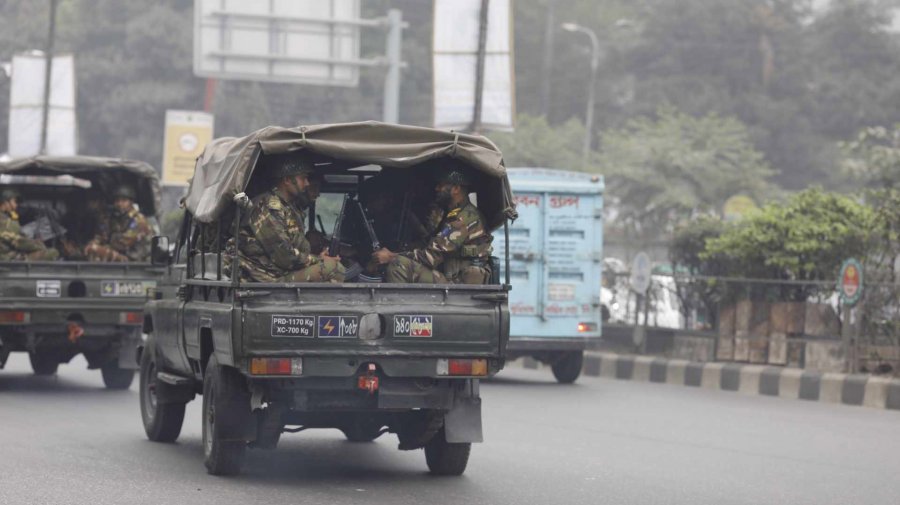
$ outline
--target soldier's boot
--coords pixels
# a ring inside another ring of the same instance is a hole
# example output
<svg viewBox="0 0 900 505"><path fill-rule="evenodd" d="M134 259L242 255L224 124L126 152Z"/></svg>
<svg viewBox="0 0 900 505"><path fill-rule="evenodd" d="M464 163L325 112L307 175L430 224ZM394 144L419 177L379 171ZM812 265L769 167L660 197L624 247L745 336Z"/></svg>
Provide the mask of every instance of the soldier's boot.
<svg viewBox="0 0 900 505"><path fill-rule="evenodd" d="M345 268L338 260L331 258L325 258L319 263L314 264L292 273L281 280L285 282L323 282L340 283L344 281L345 272Z"/></svg>
<svg viewBox="0 0 900 505"><path fill-rule="evenodd" d="M424 265L416 261L404 256L398 256L387 266L385 276L386 282L393 283L412 283L435 284L443 284L448 283L446 277L440 272L428 268Z"/></svg>
<svg viewBox="0 0 900 505"><path fill-rule="evenodd" d="M56 261L59 257L59 252L55 249L46 249L42 250L34 251L33 252L26 254L26 258L31 261Z"/></svg>

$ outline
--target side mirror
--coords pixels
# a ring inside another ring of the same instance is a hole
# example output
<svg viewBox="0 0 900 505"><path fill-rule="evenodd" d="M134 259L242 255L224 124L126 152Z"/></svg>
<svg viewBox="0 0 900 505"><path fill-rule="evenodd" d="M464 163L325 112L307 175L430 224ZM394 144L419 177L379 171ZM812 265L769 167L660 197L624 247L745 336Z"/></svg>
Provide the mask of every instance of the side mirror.
<svg viewBox="0 0 900 505"><path fill-rule="evenodd" d="M170 248L169 238L166 236L153 236L151 244L151 263L156 266L164 266L170 264L172 259L172 254Z"/></svg>

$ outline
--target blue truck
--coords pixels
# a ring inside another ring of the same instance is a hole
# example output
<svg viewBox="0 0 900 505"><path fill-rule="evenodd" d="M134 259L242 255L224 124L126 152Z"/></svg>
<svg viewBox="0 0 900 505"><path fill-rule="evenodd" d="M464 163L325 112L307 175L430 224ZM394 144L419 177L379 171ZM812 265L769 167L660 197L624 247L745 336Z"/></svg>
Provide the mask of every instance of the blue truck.
<svg viewBox="0 0 900 505"><path fill-rule="evenodd" d="M508 174L520 217L509 228L510 278L512 286L509 301L511 324L508 359L530 356L551 366L554 375L560 383L573 383L580 375L585 351L601 339L601 287L603 234L602 217L604 184L602 177L591 174L543 168L510 168ZM507 245L501 239L496 245L501 258Z"/></svg>

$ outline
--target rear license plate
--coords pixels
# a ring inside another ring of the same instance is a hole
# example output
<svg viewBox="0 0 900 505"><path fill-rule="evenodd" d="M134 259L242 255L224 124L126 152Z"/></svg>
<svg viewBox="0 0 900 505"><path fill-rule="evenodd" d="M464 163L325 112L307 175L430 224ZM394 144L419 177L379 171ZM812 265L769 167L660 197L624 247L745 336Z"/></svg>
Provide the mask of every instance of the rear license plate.
<svg viewBox="0 0 900 505"><path fill-rule="evenodd" d="M114 297L141 297L146 296L147 290L156 287L156 283L151 281L101 281L101 296Z"/></svg>

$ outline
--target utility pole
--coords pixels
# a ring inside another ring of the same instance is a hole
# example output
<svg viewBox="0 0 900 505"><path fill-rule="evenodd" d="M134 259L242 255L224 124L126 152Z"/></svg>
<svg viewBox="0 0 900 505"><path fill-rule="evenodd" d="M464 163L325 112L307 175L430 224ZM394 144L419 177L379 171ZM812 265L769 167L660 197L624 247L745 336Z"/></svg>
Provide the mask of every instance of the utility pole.
<svg viewBox="0 0 900 505"><path fill-rule="evenodd" d="M50 14L47 45L45 53L45 69L42 112L42 119L40 143L40 154L46 154L47 150L47 139L51 91L53 54L54 53L55 35L56 15L58 0L50 0Z"/></svg>
<svg viewBox="0 0 900 505"><path fill-rule="evenodd" d="M555 12L555 0L545 0L547 6L545 32L544 37L544 52L541 73L540 99L541 103L541 113L545 118L549 116L550 108L550 92L551 88L550 84L552 73L552 66L555 42L554 38L556 29Z"/></svg>
<svg viewBox="0 0 900 505"><path fill-rule="evenodd" d="M383 107L383 122L388 123L399 123L399 106L400 72L402 65L401 51L403 22L402 17L402 11L398 9L389 9L387 17L388 30L386 44L386 51L387 71L384 84Z"/></svg>
<svg viewBox="0 0 900 505"><path fill-rule="evenodd" d="M482 125L482 110L486 49L488 22L489 0L481 0L481 4L479 28L478 50L476 62L475 97L472 123L469 131L475 133L479 133Z"/></svg>
<svg viewBox="0 0 900 505"><path fill-rule="evenodd" d="M583 145L582 162L582 169L587 170L589 161L589 157L591 150L593 123L596 80L599 65L600 53L599 41L596 34L593 30L570 22L562 23L562 28L567 31L575 33L582 33L590 38L591 46L590 75L588 87L588 94L585 117L585 136Z"/></svg>

